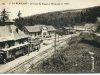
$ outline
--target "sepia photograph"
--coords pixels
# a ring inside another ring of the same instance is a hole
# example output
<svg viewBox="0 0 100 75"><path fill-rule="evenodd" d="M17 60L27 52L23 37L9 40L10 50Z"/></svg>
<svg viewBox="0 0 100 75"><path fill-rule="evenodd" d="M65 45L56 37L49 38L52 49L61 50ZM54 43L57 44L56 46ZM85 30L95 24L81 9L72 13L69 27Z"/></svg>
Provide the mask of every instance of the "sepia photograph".
<svg viewBox="0 0 100 75"><path fill-rule="evenodd" d="M96 73L96 74L100 73L100 21L100 0L0 0L0 74L88 74L86 73L92 74Z"/></svg>

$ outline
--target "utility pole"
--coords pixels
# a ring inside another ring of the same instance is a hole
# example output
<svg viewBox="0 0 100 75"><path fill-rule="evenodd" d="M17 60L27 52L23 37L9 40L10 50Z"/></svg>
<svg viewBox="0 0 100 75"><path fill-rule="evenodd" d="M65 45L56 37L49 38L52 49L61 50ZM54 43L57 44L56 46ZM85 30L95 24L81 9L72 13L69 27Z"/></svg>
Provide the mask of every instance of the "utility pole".
<svg viewBox="0 0 100 75"><path fill-rule="evenodd" d="M72 31L71 30L73 29L69 28L69 32L71 35L71 41L72 39ZM72 27L72 26L71 25L71 27Z"/></svg>
<svg viewBox="0 0 100 75"><path fill-rule="evenodd" d="M55 54L56 52L56 31L55 34L54 46Z"/></svg>
<svg viewBox="0 0 100 75"><path fill-rule="evenodd" d="M59 31L60 25L58 28L58 33L57 31L58 35L58 43L59 41Z"/></svg>
<svg viewBox="0 0 100 75"><path fill-rule="evenodd" d="M59 33L58 35L58 43L59 41Z"/></svg>
<svg viewBox="0 0 100 75"><path fill-rule="evenodd" d="M71 28L71 41L72 39L72 35L73 31L72 27L73 28L72 24L70 30Z"/></svg>
<svg viewBox="0 0 100 75"><path fill-rule="evenodd" d="M30 48L30 44L31 40L29 36L28 39L28 55L29 57Z"/></svg>
<svg viewBox="0 0 100 75"><path fill-rule="evenodd" d="M58 43L59 41L59 32L58 34Z"/></svg>

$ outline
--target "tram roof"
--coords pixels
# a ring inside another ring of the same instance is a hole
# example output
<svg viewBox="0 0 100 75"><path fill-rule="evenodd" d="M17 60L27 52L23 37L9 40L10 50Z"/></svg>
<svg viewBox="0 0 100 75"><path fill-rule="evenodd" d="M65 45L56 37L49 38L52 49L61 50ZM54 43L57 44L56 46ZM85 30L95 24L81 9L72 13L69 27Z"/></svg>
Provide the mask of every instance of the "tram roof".
<svg viewBox="0 0 100 75"><path fill-rule="evenodd" d="M15 46L13 46L9 48L0 49L0 50L5 51L7 51L15 49L22 47L26 45L28 45L28 43L23 43L25 44L19 44Z"/></svg>

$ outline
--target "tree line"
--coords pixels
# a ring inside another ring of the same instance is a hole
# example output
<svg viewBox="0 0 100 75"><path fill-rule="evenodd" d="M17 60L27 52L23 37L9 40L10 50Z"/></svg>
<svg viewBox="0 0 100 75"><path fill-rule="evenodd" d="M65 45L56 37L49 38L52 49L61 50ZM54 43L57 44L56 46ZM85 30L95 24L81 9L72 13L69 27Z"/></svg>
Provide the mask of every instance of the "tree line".
<svg viewBox="0 0 100 75"><path fill-rule="evenodd" d="M83 25L81 24L86 23L94 23L96 22L96 18L99 17L100 17L100 6L97 7L93 7L84 9L70 10L59 11L44 13L45 14L40 14L24 17L19 16L22 14L24 14L19 11L17 16L19 17L15 19L15 25L21 29L22 30L24 25L25 27L26 25L29 26L34 26L35 24L39 24L52 25L56 28L60 28L66 26Z"/></svg>

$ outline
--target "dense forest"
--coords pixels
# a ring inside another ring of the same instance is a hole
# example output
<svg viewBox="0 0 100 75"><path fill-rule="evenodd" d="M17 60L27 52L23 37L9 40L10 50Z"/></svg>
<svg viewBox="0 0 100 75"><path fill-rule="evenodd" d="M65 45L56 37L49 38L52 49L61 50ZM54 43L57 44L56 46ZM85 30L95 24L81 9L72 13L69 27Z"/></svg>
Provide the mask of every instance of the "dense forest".
<svg viewBox="0 0 100 75"><path fill-rule="evenodd" d="M51 12L40 14L30 16L24 17L22 17L15 19L15 25L17 25L20 29L24 28L22 27L28 25L31 26L32 26L36 24L39 24L52 25L56 28L59 28L65 26L81 25L84 23L95 23L97 16L100 17L100 6L96 7L94 7L83 9L69 10L59 11Z"/></svg>

